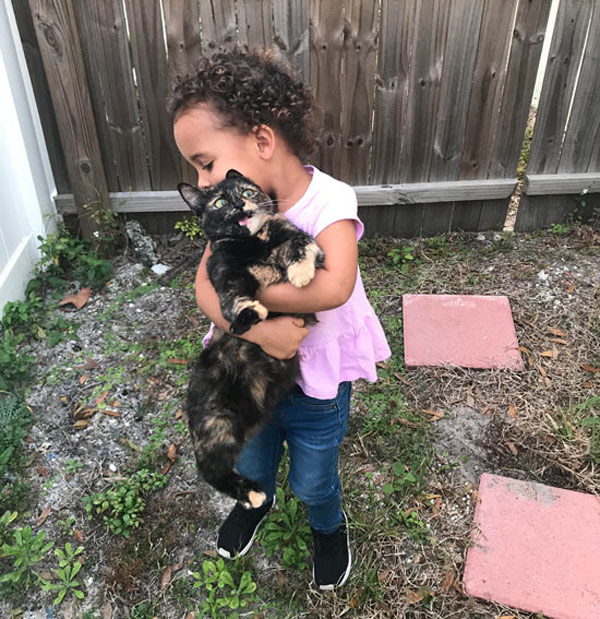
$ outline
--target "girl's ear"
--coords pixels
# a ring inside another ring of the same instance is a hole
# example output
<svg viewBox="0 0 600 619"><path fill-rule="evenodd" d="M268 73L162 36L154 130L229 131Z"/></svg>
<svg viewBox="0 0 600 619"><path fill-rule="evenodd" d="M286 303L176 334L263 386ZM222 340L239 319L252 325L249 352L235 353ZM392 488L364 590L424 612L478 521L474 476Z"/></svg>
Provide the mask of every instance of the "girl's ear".
<svg viewBox="0 0 600 619"><path fill-rule="evenodd" d="M207 192L198 189L187 183L179 183L178 189L181 196L195 214L200 217L203 215L207 201Z"/></svg>
<svg viewBox="0 0 600 619"><path fill-rule="evenodd" d="M275 148L276 135L273 129L267 125L259 125L253 128L253 133L259 156L263 159L270 159Z"/></svg>

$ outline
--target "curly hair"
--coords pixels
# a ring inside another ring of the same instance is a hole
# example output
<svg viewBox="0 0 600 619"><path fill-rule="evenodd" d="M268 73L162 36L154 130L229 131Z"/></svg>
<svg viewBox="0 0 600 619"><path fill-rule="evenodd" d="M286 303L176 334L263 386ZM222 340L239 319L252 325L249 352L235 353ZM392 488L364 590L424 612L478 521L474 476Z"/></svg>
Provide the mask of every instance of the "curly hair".
<svg viewBox="0 0 600 619"><path fill-rule="evenodd" d="M225 127L233 127L247 134L256 126L265 125L277 130L284 138L292 150L301 160L305 160L315 147L316 137L313 100L308 88L294 77L291 69L276 59L271 52L264 50L246 51L236 49L229 52L218 52L210 58L201 58L194 72L183 76L177 76L167 107L173 120L186 111L201 103L210 105Z"/></svg>

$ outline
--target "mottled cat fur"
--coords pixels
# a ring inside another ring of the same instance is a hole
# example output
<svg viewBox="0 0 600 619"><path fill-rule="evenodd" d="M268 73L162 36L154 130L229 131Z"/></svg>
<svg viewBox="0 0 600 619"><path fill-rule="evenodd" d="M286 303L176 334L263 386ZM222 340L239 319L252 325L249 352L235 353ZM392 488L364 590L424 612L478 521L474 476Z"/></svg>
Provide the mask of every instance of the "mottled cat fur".
<svg viewBox="0 0 600 619"><path fill-rule="evenodd" d="M268 316L268 311L255 297L261 288L271 284L288 281L299 288L308 284L314 276L315 269L323 265L324 255L312 237L301 231L278 212L276 204L255 184L234 170L230 170L223 181L215 186L200 190L185 183L178 185L181 195L200 220L200 224L211 243L212 254L207 262L207 273L219 297L222 314L231 323L230 332L239 336ZM240 475L234 467L245 441L267 420L276 403L293 387L299 374L299 358L280 360L265 354L260 347L216 328L213 338L195 362L190 379L187 402L190 431L198 468L205 480L218 490L238 500L247 508L258 507L265 501L266 495L260 485ZM308 324L316 322L312 314L303 316Z"/></svg>

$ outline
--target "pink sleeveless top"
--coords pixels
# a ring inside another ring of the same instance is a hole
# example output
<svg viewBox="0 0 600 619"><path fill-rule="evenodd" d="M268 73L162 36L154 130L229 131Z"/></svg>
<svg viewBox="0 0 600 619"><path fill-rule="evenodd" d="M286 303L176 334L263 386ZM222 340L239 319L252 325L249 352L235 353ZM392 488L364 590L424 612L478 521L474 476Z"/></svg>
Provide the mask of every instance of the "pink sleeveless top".
<svg viewBox="0 0 600 619"><path fill-rule="evenodd" d="M309 334L302 342L299 350L301 373L298 383L306 395L319 399L331 399L336 396L340 382L363 378L373 382L377 379L376 362L389 358L391 354L382 328L366 296L359 270L353 294L341 307L316 313L319 323L309 328ZM357 214L358 208L356 196L352 188L311 166L306 166L307 171L313 176L310 185L301 199L284 213L287 218L305 232L315 237L328 226L337 221L350 219L355 222L357 240L361 238L364 227ZM214 326L213 324L204 340L205 344L210 340Z"/></svg>

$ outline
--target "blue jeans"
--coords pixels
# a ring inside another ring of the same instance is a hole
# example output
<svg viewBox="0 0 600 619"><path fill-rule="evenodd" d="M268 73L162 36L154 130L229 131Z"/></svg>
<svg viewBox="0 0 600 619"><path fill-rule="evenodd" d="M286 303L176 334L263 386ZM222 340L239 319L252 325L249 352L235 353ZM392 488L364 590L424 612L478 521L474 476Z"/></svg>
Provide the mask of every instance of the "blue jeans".
<svg viewBox="0 0 600 619"><path fill-rule="evenodd" d="M266 492L269 501L275 493L276 479L279 463L284 450L283 441L287 442L290 460L288 480L293 493L306 505L310 524L317 531L327 534L336 530L342 522L342 497L338 471L339 446L347 430L351 388L351 382L344 382L339 385L337 396L330 400L321 400L309 397L297 386L276 406L271 419L261 430L248 441L241 453L236 467L242 475L261 484Z"/></svg>

